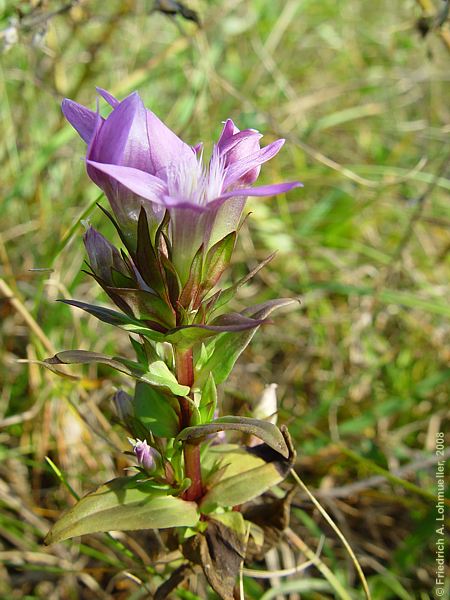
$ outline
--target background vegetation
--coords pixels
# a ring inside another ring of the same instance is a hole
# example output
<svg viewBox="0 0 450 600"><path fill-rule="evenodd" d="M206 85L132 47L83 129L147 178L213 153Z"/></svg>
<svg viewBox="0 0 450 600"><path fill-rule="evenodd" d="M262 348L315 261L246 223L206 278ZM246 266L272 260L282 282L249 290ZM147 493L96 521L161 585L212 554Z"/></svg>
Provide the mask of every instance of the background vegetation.
<svg viewBox="0 0 450 600"><path fill-rule="evenodd" d="M3 51L0 62L2 196L0 218L0 597L7 599L144 598L150 592L138 582L156 578L148 535L97 535L46 549L41 544L49 525L73 499L71 491L80 495L126 468L127 441L111 420L110 397L120 379L103 367L70 370L78 379L60 379L33 363L62 349L79 348L119 354L127 339L79 311L54 302L58 296L107 302L93 282L83 274L82 219L87 219L111 235L95 203L99 192L84 173L83 144L61 116L60 103L64 95L95 108L95 84L123 97L135 88L153 110L187 141L205 140L208 149L228 115L242 128L253 127L265 132L265 142L286 136L287 146L263 171L264 182L301 178L306 187L274 200L252 200L236 257L249 268L276 249L279 254L235 302L236 307L280 296L301 296L302 307L276 316L276 324L262 329L239 362L233 379L223 393L224 402L248 411L267 383L278 383L280 421L288 424L298 449L297 470L345 532L366 573L374 599L431 599L435 572L435 433L448 429L449 351L445 344L448 334L449 166L449 106L448 29L419 33L435 23L422 8L440 8L446 3L413 1L219 0L187 2L200 16L202 25L155 11L148 0L0 2ZM318 564L329 568L352 598L362 598L358 580L341 544L300 491L295 497L291 527L313 551L325 534ZM307 583L323 576L313 567L284 580L244 578L247 598L273 598L279 586L290 584L291 598L332 598L340 594ZM306 560L300 551L286 542L258 568L278 569ZM55 462L69 485L63 485L44 457ZM239 277L242 267L235 265L232 276ZM181 590L179 598L197 598Z"/></svg>

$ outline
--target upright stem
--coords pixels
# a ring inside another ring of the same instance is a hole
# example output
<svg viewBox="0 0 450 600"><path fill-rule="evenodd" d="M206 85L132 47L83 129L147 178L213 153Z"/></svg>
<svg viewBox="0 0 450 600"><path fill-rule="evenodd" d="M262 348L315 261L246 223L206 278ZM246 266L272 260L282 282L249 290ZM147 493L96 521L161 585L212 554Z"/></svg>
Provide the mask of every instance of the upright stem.
<svg viewBox="0 0 450 600"><path fill-rule="evenodd" d="M200 461L200 448L199 444L192 444L186 441L183 448L185 469L185 474L191 481L191 485L185 493L183 497L187 500L195 500L201 497L203 492ZM192 387L194 381L193 352L191 348L186 350L175 349L175 362L177 379L180 384ZM180 398L181 420L181 426L184 428L190 426L191 420L191 410L189 402L184 398Z"/></svg>

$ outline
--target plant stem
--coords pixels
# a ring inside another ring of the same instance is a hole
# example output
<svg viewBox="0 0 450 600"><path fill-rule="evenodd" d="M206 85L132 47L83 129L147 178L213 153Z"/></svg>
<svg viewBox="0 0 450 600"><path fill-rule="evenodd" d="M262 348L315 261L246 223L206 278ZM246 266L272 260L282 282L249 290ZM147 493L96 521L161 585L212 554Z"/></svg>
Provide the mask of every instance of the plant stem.
<svg viewBox="0 0 450 600"><path fill-rule="evenodd" d="M191 481L191 485L184 494L185 500L195 500L201 497L203 493L200 459L200 448L199 444L193 444L186 441L183 448L185 469L185 474ZM177 379L180 384L191 387L194 381L193 352L191 348L185 350L175 349L175 361ZM191 422L191 410L189 402L184 398L179 399L181 414L181 428L189 427Z"/></svg>

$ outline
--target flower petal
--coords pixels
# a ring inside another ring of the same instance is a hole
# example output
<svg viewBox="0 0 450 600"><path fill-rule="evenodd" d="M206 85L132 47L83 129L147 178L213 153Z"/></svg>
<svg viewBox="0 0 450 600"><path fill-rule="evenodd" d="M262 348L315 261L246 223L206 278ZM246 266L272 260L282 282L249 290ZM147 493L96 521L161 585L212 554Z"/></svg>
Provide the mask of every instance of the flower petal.
<svg viewBox="0 0 450 600"><path fill-rule="evenodd" d="M104 99L112 108L116 108L119 104L120 102L111 94L105 90L99 87L96 87L97 92L101 95Z"/></svg>
<svg viewBox="0 0 450 600"><path fill-rule="evenodd" d="M244 141L251 141L252 152L246 152L247 155L252 154L259 149L258 141L263 137L258 131L250 129L239 131L239 132L231 136L226 140L218 146L219 151L221 155L229 153L239 145L240 147Z"/></svg>
<svg viewBox="0 0 450 600"><path fill-rule="evenodd" d="M224 124L224 126L218 141L218 147L221 151L223 146L230 137L239 132L239 130L231 119L227 119Z"/></svg>
<svg viewBox="0 0 450 600"><path fill-rule="evenodd" d="M151 164L149 172L162 178L166 178L166 171L170 164L185 161L196 161L195 152L189 145L184 142L170 129L152 112L147 109L148 144Z"/></svg>
<svg viewBox="0 0 450 600"><path fill-rule="evenodd" d="M62 103L62 111L65 117L78 133L83 140L88 144L89 144L95 129L97 113L69 99L64 99Z"/></svg>
<svg viewBox="0 0 450 600"><path fill-rule="evenodd" d="M146 123L146 112L138 93L133 93L120 103L116 107L104 122L94 143L89 150L87 158L94 161L111 164L119 164L146 170L149 165L149 153Z"/></svg>
<svg viewBox="0 0 450 600"><path fill-rule="evenodd" d="M100 171L119 183L135 194L158 204L164 204L163 198L166 193L166 188L164 182L155 176L135 168L111 164L106 164L90 160L86 161L90 167Z"/></svg>
<svg viewBox="0 0 450 600"><path fill-rule="evenodd" d="M215 206L223 204L224 201L233 197L245 197L252 196L256 197L269 196L274 196L278 194L287 192L297 187L303 187L303 183L296 181L292 182L288 182L255 187L251 188L238 188L224 193L219 197L211 201L207 206Z"/></svg>
<svg viewBox="0 0 450 600"><path fill-rule="evenodd" d="M234 162L228 167L225 178L223 189L226 189L240 180L244 175L272 158L279 152L285 141L283 138L272 143L260 150L246 157L239 158L236 162Z"/></svg>

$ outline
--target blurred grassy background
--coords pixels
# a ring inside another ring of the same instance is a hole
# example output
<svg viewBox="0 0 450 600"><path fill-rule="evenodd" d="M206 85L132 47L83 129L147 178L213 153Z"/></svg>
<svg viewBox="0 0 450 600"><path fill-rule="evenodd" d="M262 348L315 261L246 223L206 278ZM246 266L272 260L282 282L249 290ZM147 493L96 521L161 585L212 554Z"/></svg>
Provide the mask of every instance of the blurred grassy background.
<svg viewBox="0 0 450 600"><path fill-rule="evenodd" d="M80 272L84 258L81 219L88 219L105 233L111 233L95 204L99 192L84 173L83 144L61 117L60 102L64 95L95 108L95 84L122 96L137 88L150 108L189 142L216 140L223 119L231 116L240 128L253 127L265 132L265 143L282 136L289 140L280 155L262 170L264 183L300 178L306 186L282 198L251 201L252 215L243 230L236 257L233 278L276 249L277 257L235 301L236 308L277 296L301 296L302 308L275 317L276 324L261 330L240 361L224 395L226 401L250 407L267 383L277 382L281 421L288 424L299 452L298 471L343 529L366 572L374 599L431 598L435 573L435 433L448 429L449 352L448 348L449 152L449 56L445 33L432 30L424 39L416 28L424 7L441 8L442 2L267 0L189 1L187 6L198 11L203 26L153 11L148 0L83 0L59 15L47 17L66 2L1 1L3 38L11 45L0 57L2 199L0 238L0 599L144 598L150 593L138 580L156 580L146 535L92 536L45 550L41 542L52 520L74 499L44 460L49 455L79 495L118 473L128 464L119 450L127 448L125 436L111 424L110 396L121 381L104 367L72 370L80 379L60 379L35 365L17 361L41 359L60 349L82 348L113 353L126 352L127 337L53 300L61 296L107 302L91 280ZM321 557L353 599L361 597L357 579L343 548L303 496L297 494L291 526L315 550L322 530L327 536ZM317 591L303 579L321 576L314 568L286 580L306 598L332 598L335 592ZM281 583L244 578L248 598L259 598ZM281 556L271 553L270 569L303 559L285 546Z"/></svg>

